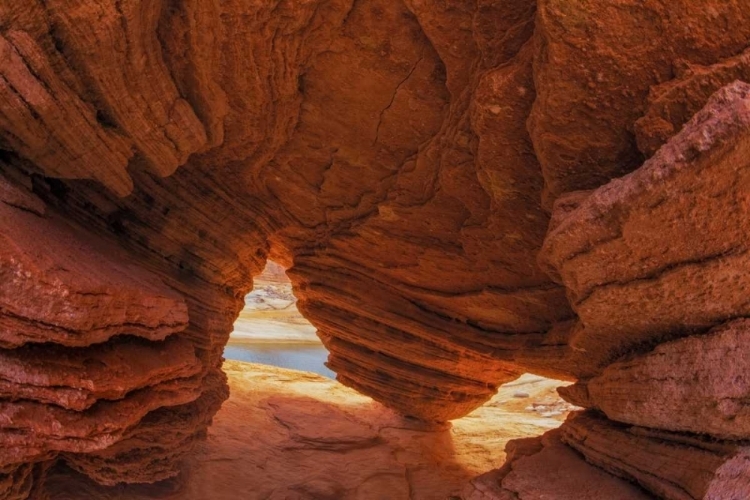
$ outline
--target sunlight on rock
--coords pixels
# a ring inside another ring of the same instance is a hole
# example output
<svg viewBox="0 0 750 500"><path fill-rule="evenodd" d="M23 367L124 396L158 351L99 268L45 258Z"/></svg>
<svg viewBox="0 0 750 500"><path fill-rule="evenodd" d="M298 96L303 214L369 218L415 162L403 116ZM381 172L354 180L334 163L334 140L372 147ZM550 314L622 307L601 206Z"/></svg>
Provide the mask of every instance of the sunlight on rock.
<svg viewBox="0 0 750 500"><path fill-rule="evenodd" d="M0 0L0 500L749 500L750 486L750 0Z"/></svg>

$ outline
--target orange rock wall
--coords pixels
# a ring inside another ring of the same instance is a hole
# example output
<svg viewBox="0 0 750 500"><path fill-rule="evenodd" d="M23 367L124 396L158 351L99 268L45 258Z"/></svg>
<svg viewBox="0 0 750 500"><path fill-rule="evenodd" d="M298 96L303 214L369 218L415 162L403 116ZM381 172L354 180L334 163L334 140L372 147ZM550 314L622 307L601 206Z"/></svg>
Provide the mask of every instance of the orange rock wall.
<svg viewBox="0 0 750 500"><path fill-rule="evenodd" d="M723 439L748 439L744 431L727 432L720 420L743 416L749 391L741 376L735 392L716 403L722 414L705 416L715 401L703 393L678 428L665 428L627 381L659 372L653 362L658 344L692 336L701 344L710 329L747 314L744 273L748 213L746 88L739 84L711 94L747 74L745 49L750 45L750 6L746 2L529 0L449 2L422 0L343 0L279 1L7 0L0 4L0 259L0 355L9 362L0 377L0 426L0 498L25 498L49 462L59 458L103 483L152 481L176 474L178 460L202 434L226 393L220 357L243 299L269 256L288 268L301 310L318 329L340 381L405 414L431 421L461 417L490 398L498 386L527 371L578 381L567 397L626 425L710 434ZM720 383L728 373L744 373L743 323L727 325L721 340L705 339L732 368L711 373L698 346L665 344L665 352L692 352L707 381L676 377L673 387ZM582 450L591 462L635 482L639 477ZM577 432L562 433L561 440L575 447ZM640 482L656 495L672 498L662 489ZM60 425L40 425L51 414Z"/></svg>

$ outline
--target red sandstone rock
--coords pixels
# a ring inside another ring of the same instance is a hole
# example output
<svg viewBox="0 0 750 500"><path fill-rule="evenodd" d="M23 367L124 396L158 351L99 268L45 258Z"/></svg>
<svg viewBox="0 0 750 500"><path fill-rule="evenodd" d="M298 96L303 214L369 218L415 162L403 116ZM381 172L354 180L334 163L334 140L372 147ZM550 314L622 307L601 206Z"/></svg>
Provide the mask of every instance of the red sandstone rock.
<svg viewBox="0 0 750 500"><path fill-rule="evenodd" d="M746 273L739 273L749 256L750 184L750 86L737 82L716 93L701 112L637 171L594 191L550 231L540 257L543 263L567 288L572 305L580 319L568 341L572 349L569 362L579 376L591 376L611 361L633 349L710 327L732 318L750 313L743 289L749 285Z"/></svg>
<svg viewBox="0 0 750 500"><path fill-rule="evenodd" d="M84 411L100 400L119 400L132 391L156 385L166 381L195 376L202 372L202 365L196 356L191 342L174 336L162 342L147 342L139 339L124 337L114 339L110 342L85 348L69 349L55 345L49 346L29 345L13 350L0 351L0 397L12 400L29 400L57 405L69 410Z"/></svg>
<svg viewBox="0 0 750 500"><path fill-rule="evenodd" d="M636 482L661 498L668 500L736 500L746 498L750 488L750 449L745 444L728 441L718 441L688 434L672 433L619 425L591 412L571 415L561 428L562 440L583 454L589 462L602 468L613 474Z"/></svg>
<svg viewBox="0 0 750 500"><path fill-rule="evenodd" d="M534 439L511 441L506 449L508 456L505 466L501 469L479 477L473 480L461 497L465 500L543 500L548 498L558 500L646 500L653 498L627 482L619 480L588 464L578 455L560 441L560 431L551 431L540 438Z"/></svg>
<svg viewBox="0 0 750 500"><path fill-rule="evenodd" d="M190 154L202 148L207 140L205 130L187 101L180 97L159 52L154 48L159 44L156 31L161 11L159 3L133 1L88 3L84 1L43 3L35 1L13 0L5 5L0 17L12 16L19 33L15 34L16 48L39 77L37 81L25 82L16 98L21 98L20 106L42 107L33 115L10 120L10 133L24 123L41 127L59 120L85 120L92 130L90 134L105 156L97 158L91 150L79 151L104 161L97 166L80 165L76 157L71 158L74 170L64 169L64 178L77 177L102 179L121 196L131 191L130 181L124 169L130 156L130 141L146 160L151 170L161 176L169 175L185 162ZM55 46L46 48L77 70L76 76L70 75L70 66L61 71L63 78L75 78L78 85L84 82L89 94L87 99L96 103L98 116L94 116L88 108L77 100L50 70L49 64L35 46L36 42L29 35L48 22L53 28L39 40L42 44L52 37ZM49 174L56 175L64 161L51 163L41 162L40 166ZM76 139L63 139L63 146L75 146ZM11 66L23 71L21 60L16 59ZM121 138L113 127L125 132L130 140ZM27 143L36 155L40 152L38 146ZM52 103L42 106L45 91L47 101ZM34 94L33 85L41 89Z"/></svg>
<svg viewBox="0 0 750 500"><path fill-rule="evenodd" d="M140 268L117 248L63 222L37 198L9 178L0 178L0 240L0 267L6 278L0 286L0 325L4 348L0 352L0 463L3 469L0 496L11 499L27 499L46 462L61 451L92 452L107 448L132 435L142 418L161 407L185 404L197 399L206 388L202 383L206 369L188 337L167 336L187 328L187 311L183 299L155 276ZM185 438L200 436L219 404L194 412L198 420L186 420ZM173 476L180 447L172 440L167 467ZM148 482L162 477L155 466L137 477ZM121 464L118 482L129 477ZM168 433L161 428L157 434L162 440Z"/></svg>
<svg viewBox="0 0 750 500"><path fill-rule="evenodd" d="M2 125L2 135L9 145L41 167L51 175L62 178L89 178L97 180L121 196L129 194L134 187L126 169L128 162L132 155L131 145L125 137L105 128L97 122L93 106L84 102L55 72L43 51L27 33L22 31L9 31L5 37L0 36L0 97L5 104L0 117Z"/></svg>
<svg viewBox="0 0 750 500"><path fill-rule="evenodd" d="M738 54L748 46L747 41L750 36L750 11L740 4L698 3L691 0L647 0L642 2L605 0L583 1L541 0L538 4L536 32L539 41L535 64L535 78L538 96L529 119L529 128L537 156L544 172L547 206L551 207L555 198L564 192L595 188L638 167L642 160L632 136L634 122L644 115L649 88L672 79L677 68L687 63L709 65ZM701 102L692 111L700 110Z"/></svg>
<svg viewBox="0 0 750 500"><path fill-rule="evenodd" d="M0 452L0 464L10 464L34 460L50 451L84 452L101 450L118 442L129 428L135 425L150 412L165 406L175 406L189 403L201 395L201 377L193 377L165 382L149 388L138 391L119 401L101 401L85 412L65 410L56 406L26 401L0 403L0 436L5 446Z"/></svg>
<svg viewBox="0 0 750 500"><path fill-rule="evenodd" d="M72 346L84 346L104 341L116 335L125 334L160 340L171 334L185 329L187 325L187 312L183 299L113 247L96 240L51 214L42 215L19 205L11 199L10 204L0 202L0 331L0 345L6 348L19 346L28 342L52 342Z"/></svg>
<svg viewBox="0 0 750 500"><path fill-rule="evenodd" d="M49 349L38 361L85 346L90 360L119 345L121 335L138 336L144 346L176 334L193 347L201 368L190 383L158 395L172 381L153 378L157 365L123 374L78 399L65 394L81 380L32 391L23 376L5 386L0 406L30 413L21 428L39 428L39 438L2 435L6 455L40 461L62 435L83 440L94 426L95 408L119 408L126 412L96 447L70 446L81 454L70 463L103 482L155 480L176 473L174 461L205 428L215 404L158 413L165 421L187 412L195 429L164 434L162 445L142 442L134 428L161 406L223 397L222 383L212 386L232 324L268 255L288 267L302 311L320 331L340 380L406 414L433 421L459 417L486 401L499 385L527 370L570 379L595 377L623 355L643 353L664 341L699 333L748 312L745 297L748 244L748 114L746 85L727 87L691 120L713 90L744 73L750 9L741 2L571 0L441 3L422 0L313 0L309 2L9 0L0 3L0 168L7 180L0 182L0 346L4 359L22 359L26 351ZM25 495L29 468L14 461L8 486ZM634 170L643 161L634 134L646 155L667 142L639 171L600 188L603 183ZM42 428L35 418L52 413L65 416L59 429ZM149 451L163 459L149 476ZM700 422L685 420L686 429L703 431ZM173 375L187 367L176 359L169 370ZM120 440L109 456L101 446ZM10 401L18 393L37 401ZM544 210L559 199L552 217Z"/></svg>
<svg viewBox="0 0 750 500"><path fill-rule="evenodd" d="M679 69L678 77L651 88L649 95L647 113L634 124L639 149L645 154L651 156L674 135L679 132L683 125L706 104L710 96L721 88L737 80L746 82L750 81L750 50L737 55L710 66L686 63L685 67Z"/></svg>
<svg viewBox="0 0 750 500"><path fill-rule="evenodd" d="M707 439L682 433L672 433L616 424L593 412L572 414L559 430L549 432L539 439L512 441L507 446L508 459L504 467L474 479L466 489L463 496L467 500L541 500L546 498L565 499L647 499L656 497L671 500L731 500L744 498L749 490L750 466L747 447L737 443ZM631 484L608 476L604 471L637 483L650 492L645 492ZM580 452L585 460L572 450Z"/></svg>
<svg viewBox="0 0 750 500"><path fill-rule="evenodd" d="M609 365L600 375L587 382L560 389L561 395L578 406L594 407L602 411L612 420L652 428L706 434L719 438L741 440L750 436L750 409L745 402L750 398L750 356L746 347L750 341L750 321L742 319L730 322L706 334L661 344L651 352Z"/></svg>
<svg viewBox="0 0 750 500"><path fill-rule="evenodd" d="M165 408L146 418L131 439L140 442L137 453L126 452L128 440L95 454L62 455L70 465L104 483L122 477L141 480L154 469L162 471L177 458L185 458L182 477L152 485L122 484L103 488L60 464L50 471L46 491L52 500L144 500L156 498L177 498L181 500L333 499L338 500L436 500L458 495L467 480L493 466L502 457L505 444L511 437L532 436L557 426L561 422L524 409L531 401L541 403L555 398L554 381L527 376L518 386L503 388L490 404L451 424L429 426L401 416L353 390L319 375L267 366L228 361L224 364L232 394L216 416L204 442L192 441L191 453L183 457L170 456L170 451L183 451L178 444L180 434L194 425L193 409L204 404L203 398L170 415L175 409ZM511 398L516 390L526 390L530 396L522 400ZM157 441L157 428L167 435Z"/></svg>
<svg viewBox="0 0 750 500"><path fill-rule="evenodd" d="M223 375L212 374L202 387L202 394L198 399L188 404L160 409L150 413L136 425L128 429L121 439L113 445L90 453L65 453L60 456L71 468L83 473L100 484L110 486L122 483L152 483L174 477L181 472L182 462L195 448L196 444L205 437L205 429L228 395L228 389Z"/></svg>
<svg viewBox="0 0 750 500"><path fill-rule="evenodd" d="M30 463L0 467L0 499L5 500L25 500L31 496L33 491L41 484L47 464L42 463L38 464Z"/></svg>

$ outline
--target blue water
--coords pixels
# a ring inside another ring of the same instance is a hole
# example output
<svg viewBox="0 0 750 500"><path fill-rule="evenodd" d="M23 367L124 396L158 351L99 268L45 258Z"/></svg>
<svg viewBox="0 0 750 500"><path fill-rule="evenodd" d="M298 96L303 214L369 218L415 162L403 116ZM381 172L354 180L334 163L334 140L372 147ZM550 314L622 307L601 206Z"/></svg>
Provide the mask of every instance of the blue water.
<svg viewBox="0 0 750 500"><path fill-rule="evenodd" d="M224 349L224 358L229 359L277 366L279 367L311 372L319 374L329 378L335 378L335 373L324 366L329 352L321 345L296 344L284 343L275 344L271 343L261 343L231 342Z"/></svg>

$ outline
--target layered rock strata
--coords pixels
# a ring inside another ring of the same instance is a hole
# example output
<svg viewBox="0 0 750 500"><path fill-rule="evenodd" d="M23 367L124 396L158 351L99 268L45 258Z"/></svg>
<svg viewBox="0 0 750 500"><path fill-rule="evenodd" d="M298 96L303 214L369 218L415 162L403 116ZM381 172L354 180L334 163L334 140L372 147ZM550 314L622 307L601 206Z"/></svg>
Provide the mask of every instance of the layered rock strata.
<svg viewBox="0 0 750 500"><path fill-rule="evenodd" d="M747 223L750 206L750 85L736 82L716 92L686 126L637 171L592 192L572 210L567 206L560 222L550 230L541 258L566 287L579 319L570 338L569 358L582 380L559 392L576 405L594 409L570 419L562 428L562 440L581 453L590 463L639 484L661 499L741 499L750 492L750 429L747 424L748 398L747 308L744 260L750 249Z"/></svg>
<svg viewBox="0 0 750 500"><path fill-rule="evenodd" d="M583 455L587 461L611 473L639 484L660 498L669 499L739 499L746 495L750 488L750 449L747 442L718 441L710 437L662 431L644 428L624 426L588 412L570 417L562 429L562 440Z"/></svg>
<svg viewBox="0 0 750 500"><path fill-rule="evenodd" d="M184 405L211 393L205 378L208 371L191 342L179 333L188 326L187 306L181 296L163 284L159 278L141 268L117 248L69 224L47 210L41 200L3 177L0 190L0 272L3 278L0 290L0 325L3 348L0 352L0 466L4 478L0 484L0 498L25 499L32 492L33 478L42 474L46 463L70 454L109 452L141 433L157 410ZM153 469L133 476L118 463L117 481L152 481L166 476ZM184 440L201 433L218 407L194 413L204 420L183 427ZM160 427L155 441L164 440L165 430ZM175 447L169 447L170 457L180 456ZM179 472L170 464L170 476Z"/></svg>
<svg viewBox="0 0 750 500"><path fill-rule="evenodd" d="M750 431L747 427L748 380L747 329L743 257L749 251L747 219L750 200L750 85L736 81L715 93L685 127L639 169L596 190L571 194L559 199L539 261L550 275L565 285L578 320L568 325L567 345L561 352L561 365L579 378L577 383L558 390L567 401L590 409L570 416L560 429L538 441L520 443L505 467L473 481L464 495L469 499L532 499L554 490L559 498L650 498L641 491L584 477L582 460L637 485L654 497L672 500L740 499L750 494ZM613 491L597 491L586 489L595 484ZM563 472L577 462L579 470ZM695 238L702 233L716 238Z"/></svg>
<svg viewBox="0 0 750 500"><path fill-rule="evenodd" d="M750 356L746 347L750 333L750 321L741 318L715 328L705 335L690 337L661 344L652 351L645 354L633 356L610 365L599 375L587 381L582 381L571 387L561 388L560 393L578 406L596 408L613 420L635 425L672 431L706 434L724 439L742 440L750 437L750 410L746 403L750 395Z"/></svg>
<svg viewBox="0 0 750 500"><path fill-rule="evenodd" d="M613 181L585 197L572 212L568 206L561 221L551 228L540 255L541 264L566 286L571 303L578 317L569 339L571 369L580 377L592 376L618 357L634 350L641 350L669 339L705 331L730 319L748 315L750 311L742 290L748 285L746 276L739 272L748 257L749 170L750 134L749 85L738 82L724 88L668 143L634 173Z"/></svg>
<svg viewBox="0 0 750 500"><path fill-rule="evenodd" d="M489 399L498 386L527 371L580 382L567 397L625 424L667 432L703 433L734 444L748 438L741 424L746 405L744 381L727 378L744 366L741 318L747 316L746 288L749 142L747 86L730 82L747 78L750 6L737 2L573 0L437 2L426 0L313 0L308 2L7 0L0 4L0 290L0 355L7 363L0 376L2 487L16 497L28 496L45 463L59 456L103 483L156 480L177 472L177 460L203 431L227 389L220 375L221 353L246 294L269 256L289 269L300 309L319 330L339 380L407 415L431 422L460 417ZM659 385L660 361L674 356L689 356L699 379L675 370L666 402L691 393L690 414L669 422L627 380ZM728 368L712 372L706 353L720 357ZM684 388L705 384L728 388L720 394ZM193 423L159 435L171 418ZM161 457L150 478L148 452ZM117 356L139 356L144 362L130 366ZM55 418L60 425L46 427L39 417Z"/></svg>

